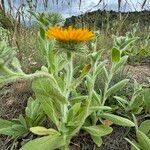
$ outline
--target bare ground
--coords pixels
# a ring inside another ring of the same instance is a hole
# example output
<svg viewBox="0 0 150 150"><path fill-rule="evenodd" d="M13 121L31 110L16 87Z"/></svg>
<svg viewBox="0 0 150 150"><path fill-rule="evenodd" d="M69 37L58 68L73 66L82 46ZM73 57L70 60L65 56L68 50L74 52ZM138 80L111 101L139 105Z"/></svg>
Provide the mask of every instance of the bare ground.
<svg viewBox="0 0 150 150"><path fill-rule="evenodd" d="M140 83L144 83L146 87L147 86L150 86L150 85L147 85L147 81L149 77L150 80L150 62L149 64L143 65L138 65L134 66L128 65L126 66L125 71L127 71L128 76L131 78L136 80Z"/></svg>

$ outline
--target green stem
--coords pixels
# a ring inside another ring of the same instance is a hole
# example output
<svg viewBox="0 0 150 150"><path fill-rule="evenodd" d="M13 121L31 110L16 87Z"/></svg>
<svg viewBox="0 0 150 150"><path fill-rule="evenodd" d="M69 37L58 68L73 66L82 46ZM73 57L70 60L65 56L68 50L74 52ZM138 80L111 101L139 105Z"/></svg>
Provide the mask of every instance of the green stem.
<svg viewBox="0 0 150 150"><path fill-rule="evenodd" d="M106 83L105 84L103 95L102 102L102 106L104 106L107 98L106 96L107 90L108 90L110 81L109 81Z"/></svg>
<svg viewBox="0 0 150 150"><path fill-rule="evenodd" d="M68 92L66 93L70 93L69 87L70 87L72 82L73 76L73 54L71 53L68 54L69 66L69 71L67 77L68 81L67 79L67 90Z"/></svg>
<svg viewBox="0 0 150 150"><path fill-rule="evenodd" d="M111 81L113 76L112 69L113 68L111 68L108 79L107 83L105 85L103 95L102 102L102 106L104 106L107 99L106 95L109 87L109 85Z"/></svg>
<svg viewBox="0 0 150 150"><path fill-rule="evenodd" d="M69 97L71 91L70 87L72 83L73 77L73 54L72 53L68 53L68 57L69 63L68 65L69 69L68 67L67 78L66 83L65 96L68 101ZM65 123L67 120L67 114L68 108L68 104L64 104L63 109L63 119Z"/></svg>

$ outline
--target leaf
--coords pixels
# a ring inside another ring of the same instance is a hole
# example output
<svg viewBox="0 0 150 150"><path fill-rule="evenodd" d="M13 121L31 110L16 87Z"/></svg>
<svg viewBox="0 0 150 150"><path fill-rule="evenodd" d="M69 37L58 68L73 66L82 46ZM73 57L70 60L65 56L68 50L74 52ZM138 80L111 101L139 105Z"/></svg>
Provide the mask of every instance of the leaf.
<svg viewBox="0 0 150 150"><path fill-rule="evenodd" d="M67 100L66 99L62 94L57 83L52 76L50 77L49 75L49 78L47 77L48 78L44 77L38 78L33 81L32 87L35 93L35 94L42 95L53 98L57 98L55 99L59 101L63 104L67 103Z"/></svg>
<svg viewBox="0 0 150 150"><path fill-rule="evenodd" d="M89 110L89 114L90 114L97 111L104 110L111 110L113 108L106 106L93 106L95 107L90 107Z"/></svg>
<svg viewBox="0 0 150 150"><path fill-rule="evenodd" d="M28 133L28 129L26 128L22 125L18 123L17 125L17 123L12 126L12 130L14 134L13 137L18 137L22 136L27 133Z"/></svg>
<svg viewBox="0 0 150 150"><path fill-rule="evenodd" d="M93 104L94 102L94 101L98 103L98 105L101 105L102 93L98 94L94 89L93 91ZM91 104L92 106L92 103Z"/></svg>
<svg viewBox="0 0 150 150"><path fill-rule="evenodd" d="M121 57L120 61L114 64L112 71L113 70L112 72L117 73L123 65L127 62L128 56L125 56Z"/></svg>
<svg viewBox="0 0 150 150"><path fill-rule="evenodd" d="M139 109L140 111L140 105L142 110L143 108L142 109L143 99L143 95L142 91L136 91L138 92L134 93L134 95L131 100L129 104L129 108L128 109L132 111L134 113L138 113Z"/></svg>
<svg viewBox="0 0 150 150"><path fill-rule="evenodd" d="M48 73L48 68L47 67L43 65L42 67L41 65L41 71L44 72Z"/></svg>
<svg viewBox="0 0 150 150"><path fill-rule="evenodd" d="M91 57L94 62L100 59L102 55L103 51L104 50L97 50L99 51L95 51L89 55L91 56ZM96 46L95 48L96 44L97 43L91 43L90 48L92 51L94 47L95 50Z"/></svg>
<svg viewBox="0 0 150 150"><path fill-rule="evenodd" d="M121 106L126 110L126 108L128 105L128 101L125 99L121 97L115 96L114 97L120 105Z"/></svg>
<svg viewBox="0 0 150 150"><path fill-rule="evenodd" d="M122 89L129 81L129 79L125 79L121 81L116 84L110 88L108 90L106 94L106 97L108 97L113 94Z"/></svg>
<svg viewBox="0 0 150 150"><path fill-rule="evenodd" d="M37 126L44 121L45 117L45 114L42 108L42 105L41 105L39 100L37 99L34 100L31 96L28 100L27 106L25 110L26 114L25 118L27 122L29 127Z"/></svg>
<svg viewBox="0 0 150 150"><path fill-rule="evenodd" d="M123 46L122 52L127 50L130 45L131 44L135 42L138 38L136 37L132 37L134 38L130 38L126 40L122 46Z"/></svg>
<svg viewBox="0 0 150 150"><path fill-rule="evenodd" d="M104 61L102 62L98 65L95 73L95 77L96 77L103 71L103 67L104 67L107 61Z"/></svg>
<svg viewBox="0 0 150 150"><path fill-rule="evenodd" d="M45 31L41 26L40 28L40 35L42 39L45 39Z"/></svg>
<svg viewBox="0 0 150 150"><path fill-rule="evenodd" d="M70 103L73 104L80 102L84 102L88 97L89 96L75 96L77 97L72 97L74 98L70 99Z"/></svg>
<svg viewBox="0 0 150 150"><path fill-rule="evenodd" d="M9 136L13 136L14 134L12 130L12 126L15 124L13 122L5 120L0 118L0 134L8 135Z"/></svg>
<svg viewBox="0 0 150 150"><path fill-rule="evenodd" d="M86 85L89 92L92 88L93 86L93 81L90 75L87 75L86 78Z"/></svg>
<svg viewBox="0 0 150 150"><path fill-rule="evenodd" d="M59 125L59 120L62 116L62 107L61 109L62 104L64 104L68 102L62 94L57 84L57 83L54 78L50 76L49 78L39 78L34 81L32 87L35 93L37 98L40 102L42 106L43 109L50 119L57 125Z"/></svg>
<svg viewBox="0 0 150 150"><path fill-rule="evenodd" d="M101 146L103 142L101 137L99 136L92 136L91 134L91 137L95 144L99 147Z"/></svg>
<svg viewBox="0 0 150 150"><path fill-rule="evenodd" d="M141 150L149 150L150 146L150 140L142 131L138 130L136 134L137 134L137 138L141 148Z"/></svg>
<svg viewBox="0 0 150 150"><path fill-rule="evenodd" d="M96 126L82 127L82 129L83 129L91 135L94 136L98 136L99 137L104 136L109 134L114 130L112 128L106 125L94 125Z"/></svg>
<svg viewBox="0 0 150 150"><path fill-rule="evenodd" d="M12 61L12 64L19 72L23 73L22 68L21 70L21 65L19 61L15 56Z"/></svg>
<svg viewBox="0 0 150 150"><path fill-rule="evenodd" d="M27 116L31 118L34 116L33 112L32 112L35 108L34 109L35 105L36 105L40 102L37 100L35 104L35 101L31 96L28 100L26 110L25 108L26 116ZM37 113L37 112L36 111L36 113Z"/></svg>
<svg viewBox="0 0 150 150"><path fill-rule="evenodd" d="M150 88L146 88L143 90L144 100L146 107L148 107L149 110L150 108Z"/></svg>
<svg viewBox="0 0 150 150"><path fill-rule="evenodd" d="M41 36L39 32L38 35L37 41L38 45L39 49L38 47L39 53L41 56L45 56L46 54L46 42Z"/></svg>
<svg viewBox="0 0 150 150"><path fill-rule="evenodd" d="M115 96L114 97L115 99L123 103L124 104L128 104L128 101L121 97Z"/></svg>
<svg viewBox="0 0 150 150"><path fill-rule="evenodd" d="M91 64L90 64L88 65L87 65L83 68L80 76L73 81L73 83L72 83L70 88L73 90L77 88L76 87L80 84L81 84L81 83L86 76L88 72L89 72L91 68Z"/></svg>
<svg viewBox="0 0 150 150"><path fill-rule="evenodd" d="M129 140L131 139L125 138L125 140L129 142L131 145L131 150L140 150L139 145L134 141Z"/></svg>
<svg viewBox="0 0 150 150"><path fill-rule="evenodd" d="M49 118L57 125L59 124L58 115L57 111L54 106L50 97L49 98L46 96L37 95L37 99L38 97L40 102L41 102L42 106L43 109Z"/></svg>
<svg viewBox="0 0 150 150"><path fill-rule="evenodd" d="M114 49L113 47L111 56L112 62L119 62L120 60L121 54L119 49L115 48Z"/></svg>
<svg viewBox="0 0 150 150"><path fill-rule="evenodd" d="M132 127L136 125L131 121L125 118L112 114L106 113L102 113L101 115L100 113L100 117L107 119L118 125L125 126L127 126Z"/></svg>
<svg viewBox="0 0 150 150"><path fill-rule="evenodd" d="M41 137L43 138L38 138L34 140L29 141L28 143L23 146L20 150L54 150L61 147L65 145L65 138L64 140L63 136L58 135L56 136L52 136L54 137L49 136Z"/></svg>
<svg viewBox="0 0 150 150"><path fill-rule="evenodd" d="M15 49L12 49L9 45L9 44L8 40L4 39L1 41L0 42L0 66L6 64L7 64L7 65L11 63L16 54L14 50Z"/></svg>
<svg viewBox="0 0 150 150"><path fill-rule="evenodd" d="M109 78L108 72L105 66L102 68L102 70L105 83L106 82L108 82Z"/></svg>
<svg viewBox="0 0 150 150"><path fill-rule="evenodd" d="M82 125L84 121L87 116L87 108L81 107L83 108L79 108L81 109L79 110L77 115L72 118L67 124L67 126L80 126L81 123Z"/></svg>
<svg viewBox="0 0 150 150"><path fill-rule="evenodd" d="M87 106L85 107L80 108L80 110L79 110L77 115L73 118L72 118L71 122L70 120L66 125L68 130L69 129L67 133L68 137L72 138L76 133L77 135L77 131L78 133L85 122L86 118L89 116L88 113L88 106Z"/></svg>
<svg viewBox="0 0 150 150"><path fill-rule="evenodd" d="M85 76L89 71L91 68L91 64L87 64L89 65L84 66L83 70L82 68L81 76Z"/></svg>
<svg viewBox="0 0 150 150"><path fill-rule="evenodd" d="M115 96L114 97L120 105L121 106L122 106L125 110L128 104L128 101L125 99L121 97Z"/></svg>
<svg viewBox="0 0 150 150"><path fill-rule="evenodd" d="M0 130L2 128L6 128L12 126L14 123L10 121L6 120L0 118Z"/></svg>
<svg viewBox="0 0 150 150"><path fill-rule="evenodd" d="M139 128L139 130L143 132L144 134L148 134L150 130L150 120L144 120L146 121L142 122Z"/></svg>
<svg viewBox="0 0 150 150"><path fill-rule="evenodd" d="M28 132L28 129L23 125L25 124L21 124L22 122L21 123L19 119L16 119L16 121L12 120L14 121L9 121L2 119L0 119L0 134L9 135L7 136L12 136L13 138L22 136L24 134Z"/></svg>
<svg viewBox="0 0 150 150"><path fill-rule="evenodd" d="M30 131L35 134L40 135L52 135L50 136L54 135L59 134L59 132L51 128L50 129L44 128L46 127L36 126L38 127L34 127L30 128Z"/></svg>
<svg viewBox="0 0 150 150"><path fill-rule="evenodd" d="M76 115L80 109L81 105L81 103L77 103L73 105L69 110L67 116L67 120L69 121L76 116Z"/></svg>

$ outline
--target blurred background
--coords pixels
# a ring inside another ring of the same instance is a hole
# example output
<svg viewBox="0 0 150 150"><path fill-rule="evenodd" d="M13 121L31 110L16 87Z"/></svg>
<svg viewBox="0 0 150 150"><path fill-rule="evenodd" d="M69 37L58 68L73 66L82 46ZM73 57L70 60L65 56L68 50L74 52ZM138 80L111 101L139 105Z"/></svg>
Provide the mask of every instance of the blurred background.
<svg viewBox="0 0 150 150"><path fill-rule="evenodd" d="M63 18L71 17L73 15L80 15L86 12L88 12L100 9L101 10L111 10L125 12L148 10L150 10L150 1L148 0L0 0L0 9L8 13L8 12L14 17L20 21L25 22L31 21L31 15L27 12L30 10L37 12L56 12L61 14Z"/></svg>

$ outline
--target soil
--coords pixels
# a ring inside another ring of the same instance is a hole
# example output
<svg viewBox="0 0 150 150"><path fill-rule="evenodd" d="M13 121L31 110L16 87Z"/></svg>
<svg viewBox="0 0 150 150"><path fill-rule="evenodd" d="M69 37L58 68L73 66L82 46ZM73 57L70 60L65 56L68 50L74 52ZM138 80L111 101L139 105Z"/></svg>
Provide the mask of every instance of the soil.
<svg viewBox="0 0 150 150"><path fill-rule="evenodd" d="M150 80L150 63L145 65L138 64L134 65L135 66L129 65L126 66L125 71L127 71L128 76L132 79L134 79L138 81L139 83L143 83L146 87L150 87L150 86L147 81L148 81L148 77Z"/></svg>
<svg viewBox="0 0 150 150"><path fill-rule="evenodd" d="M28 98L33 95L33 93L31 89L31 83L27 81L18 81L20 82L11 83L6 85L0 89L0 108L1 106L0 113L0 118L9 119L15 118L19 116L20 113L24 113L24 109L27 103ZM84 133L80 133L75 137L72 139L70 149L73 150L129 150L130 146L128 142L124 139L128 130L127 128L118 126L112 126L113 128L113 132L109 135L104 138L103 139L103 145L99 148L94 144L88 135ZM148 78L150 78L150 65L146 65L148 64L142 66L140 65L133 66L129 65L126 66L125 70L129 76L133 79L137 79L140 83L144 83L146 87L150 87L150 86L146 80ZM10 146L12 145L12 139L6 136L0 136L0 150L10 150Z"/></svg>

